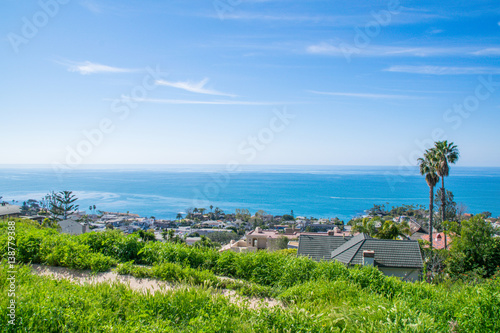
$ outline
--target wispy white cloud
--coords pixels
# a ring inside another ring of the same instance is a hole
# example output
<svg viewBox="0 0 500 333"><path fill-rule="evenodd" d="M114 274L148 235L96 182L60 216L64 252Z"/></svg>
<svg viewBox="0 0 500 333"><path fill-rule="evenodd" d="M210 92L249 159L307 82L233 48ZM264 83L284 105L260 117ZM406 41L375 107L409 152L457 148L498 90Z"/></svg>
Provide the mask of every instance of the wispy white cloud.
<svg viewBox="0 0 500 333"><path fill-rule="evenodd" d="M358 93L336 92L329 92L313 91L309 91L309 92L314 94L334 96L347 97L359 98L370 99L420 99L421 97L412 96L404 95L380 94L368 93Z"/></svg>
<svg viewBox="0 0 500 333"><path fill-rule="evenodd" d="M275 102L263 102L259 101L255 102L249 101L220 100L212 101L185 100L173 99L157 99L146 98L142 99L134 99L135 102L157 103L160 104L195 105L255 105L278 105L289 104L291 103Z"/></svg>
<svg viewBox="0 0 500 333"><path fill-rule="evenodd" d="M400 66L391 66L383 71L417 74L440 75L450 75L487 74L500 74L500 68L490 67L462 67L440 66L431 66L427 65L423 66L407 66L404 65Z"/></svg>
<svg viewBox="0 0 500 333"><path fill-rule="evenodd" d="M498 47L490 47L492 48L487 48L483 49L473 52L471 52L471 54L481 56L493 56L500 55L500 48Z"/></svg>
<svg viewBox="0 0 500 333"><path fill-rule="evenodd" d="M83 62L63 61L59 61L58 63L66 67L68 71L73 72L77 72L83 75L102 73L126 73L137 72L137 69L115 67L101 64L95 63L88 61Z"/></svg>
<svg viewBox="0 0 500 333"><path fill-rule="evenodd" d="M372 45L365 47L357 47L354 42L350 44L345 42L339 41L335 43L323 42L311 45L306 47L306 53L313 54L335 56L343 56L350 55L372 57L419 57L442 56L458 55L489 56L500 55L500 48L496 47L481 48L475 47L416 47L410 46L400 47L377 45Z"/></svg>
<svg viewBox="0 0 500 333"><path fill-rule="evenodd" d="M167 86L176 88L191 92L202 94L214 95L230 97L236 97L236 95L232 94L225 93L210 89L206 88L205 87L208 81L208 77L198 82L191 82L187 81L183 82L174 82L163 80L157 80L156 83L158 85Z"/></svg>
<svg viewBox="0 0 500 333"><path fill-rule="evenodd" d="M80 4L81 5L88 10L94 13L101 13L102 11L102 7L94 2L95 1L86 0L85 1L81 1Z"/></svg>
<svg viewBox="0 0 500 333"><path fill-rule="evenodd" d="M354 43L350 44L340 42L336 45L326 42L322 42L317 44L311 45L306 48L306 52L310 54L328 55L335 56L345 56L347 53L352 55L377 57L390 56L412 56L423 57L441 55L446 55L452 53L456 53L463 52L463 49L455 48L423 47L398 47L374 45L366 47L356 47Z"/></svg>

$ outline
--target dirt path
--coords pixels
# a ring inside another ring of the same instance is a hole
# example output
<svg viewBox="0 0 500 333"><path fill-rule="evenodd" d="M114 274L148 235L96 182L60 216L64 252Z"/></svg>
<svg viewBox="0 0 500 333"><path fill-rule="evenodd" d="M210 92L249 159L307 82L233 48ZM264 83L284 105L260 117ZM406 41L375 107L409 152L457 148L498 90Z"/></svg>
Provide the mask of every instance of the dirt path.
<svg viewBox="0 0 500 333"><path fill-rule="evenodd" d="M149 292L153 294L157 292L164 292L186 286L182 284L175 284L153 279L143 278L136 278L130 275L120 275L113 271L93 274L88 270L77 270L64 267L48 266L33 264L31 273L42 276L48 276L57 279L65 279L82 285L89 284L94 284L108 282L116 282L124 284L134 290L144 293ZM232 303L251 308L257 308L262 306L271 307L278 306L282 307L282 303L274 299L267 298L263 299L242 297L232 290L221 290L220 293L229 298Z"/></svg>

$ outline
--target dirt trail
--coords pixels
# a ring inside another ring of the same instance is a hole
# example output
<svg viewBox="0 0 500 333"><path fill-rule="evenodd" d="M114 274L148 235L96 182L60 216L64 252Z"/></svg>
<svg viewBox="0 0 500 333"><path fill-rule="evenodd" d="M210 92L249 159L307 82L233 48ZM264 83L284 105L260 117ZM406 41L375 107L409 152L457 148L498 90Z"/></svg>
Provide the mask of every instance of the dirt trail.
<svg viewBox="0 0 500 333"><path fill-rule="evenodd" d="M124 284L128 286L132 289L144 293L149 292L153 294L157 292L164 292L186 286L182 284L175 284L148 278L136 278L130 275L120 275L113 271L93 274L88 270L77 270L64 267L49 266L34 264L32 266L32 273L41 276L48 276L57 279L65 279L82 285L89 284L94 284L108 282L116 282ZM262 306L271 307L278 306L283 307L280 301L268 298L263 299L255 298L250 298L239 296L235 291L229 290L220 290L219 292L230 299L232 303L251 308L257 308Z"/></svg>

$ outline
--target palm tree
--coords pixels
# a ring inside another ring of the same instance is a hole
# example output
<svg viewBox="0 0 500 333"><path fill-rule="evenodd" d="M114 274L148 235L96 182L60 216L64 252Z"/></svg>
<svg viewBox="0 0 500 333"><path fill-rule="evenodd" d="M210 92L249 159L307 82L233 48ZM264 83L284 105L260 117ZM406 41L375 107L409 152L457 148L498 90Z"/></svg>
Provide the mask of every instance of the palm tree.
<svg viewBox="0 0 500 333"><path fill-rule="evenodd" d="M381 239L397 239L400 235L404 238L408 238L411 233L409 225L407 222L396 223L390 220L385 221L380 229L375 236Z"/></svg>
<svg viewBox="0 0 500 333"><path fill-rule="evenodd" d="M356 233L356 232L368 234L368 235L372 236L376 234L376 229L375 222L374 220L367 217L366 218L355 220L353 224L352 223L351 233Z"/></svg>
<svg viewBox="0 0 500 333"><path fill-rule="evenodd" d="M432 252L432 247L433 213L434 188L439 181L439 177L437 173L437 165L438 161L436 156L432 150L427 150L424 154L424 158L419 158L418 161L420 169L420 174L425 176L426 181L430 189L429 196L430 203L429 204L429 232L430 248Z"/></svg>
<svg viewBox="0 0 500 333"><path fill-rule="evenodd" d="M177 213L176 218L178 220L182 219L182 214L181 213Z"/></svg>
<svg viewBox="0 0 500 333"><path fill-rule="evenodd" d="M444 177L447 177L449 174L449 163L454 164L458 160L459 156L459 151L456 145L452 142L448 143L445 139L445 141L441 141L435 142L435 146L432 150L436 157L438 162L436 171L438 176L441 177L442 187L441 186L442 192L441 204L442 212L442 221L445 222L445 194ZM447 247L447 237L445 232L445 250Z"/></svg>

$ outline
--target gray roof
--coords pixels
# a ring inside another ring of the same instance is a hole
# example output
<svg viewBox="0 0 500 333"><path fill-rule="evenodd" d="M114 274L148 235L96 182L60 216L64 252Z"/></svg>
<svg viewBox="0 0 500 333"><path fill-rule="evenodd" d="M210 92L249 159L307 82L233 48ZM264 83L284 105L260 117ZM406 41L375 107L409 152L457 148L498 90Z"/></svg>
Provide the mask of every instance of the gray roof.
<svg viewBox="0 0 500 333"><path fill-rule="evenodd" d="M20 214L21 210L21 207L16 205L4 204L0 204L0 216L16 214Z"/></svg>
<svg viewBox="0 0 500 333"><path fill-rule="evenodd" d="M310 234L301 234L299 237L299 245L297 253L300 255L308 256L312 259L317 261L322 260L331 260L331 254L333 250L334 250L352 238L351 236L329 236L325 234L312 235Z"/></svg>
<svg viewBox="0 0 500 333"><path fill-rule="evenodd" d="M423 268L422 258L419 245L417 241L409 240L397 240L375 239L365 234L361 234L356 236L336 249L331 254L331 258L350 265L363 264L363 251L374 251L375 255L374 262L375 266L384 267Z"/></svg>

